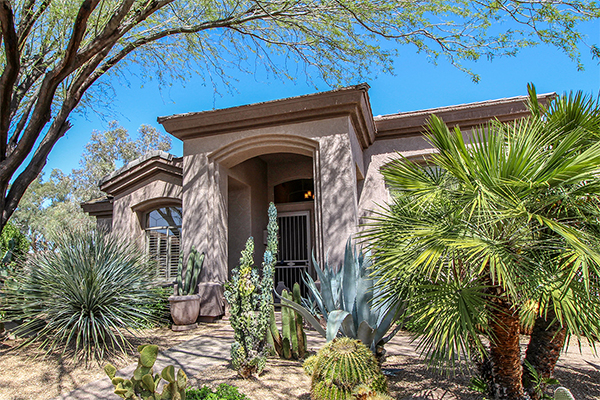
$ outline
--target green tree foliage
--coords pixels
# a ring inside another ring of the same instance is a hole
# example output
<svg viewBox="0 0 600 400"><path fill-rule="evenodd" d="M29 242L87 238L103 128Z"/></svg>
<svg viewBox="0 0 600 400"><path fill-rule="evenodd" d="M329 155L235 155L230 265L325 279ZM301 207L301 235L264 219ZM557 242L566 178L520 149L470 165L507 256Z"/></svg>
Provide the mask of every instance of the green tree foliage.
<svg viewBox="0 0 600 400"><path fill-rule="evenodd" d="M98 186L99 181L104 177L124 165L140 157L149 151L160 150L168 152L171 148L171 137L161 133L154 127L147 125L140 126L137 137L132 139L126 129L122 127L115 121L111 121L106 132L94 131L89 142L86 146L79 163L81 167L72 171L72 177L77 198L84 201L103 196Z"/></svg>
<svg viewBox="0 0 600 400"><path fill-rule="evenodd" d="M567 334L582 336L593 342L600 333L600 183L598 179L600 144L597 140L600 111L598 103L578 94L559 98L545 111L531 91L533 117L510 124L492 123L475 131L472 142L467 144L460 129L450 130L435 116L431 118L428 138L436 150L425 168L404 158L393 161L382 170L394 198L376 219L368 235L373 241L373 250L376 257L375 270L382 277L377 285L383 292L381 300L390 300L405 306L405 315L416 335L424 335L419 348L434 362L444 361L453 366L460 359L470 361L472 356L480 357L480 371L494 399L522 399L526 388L534 399L537 395L522 367L519 340L520 325L534 326L525 358L545 380L551 374ZM489 348L482 342L481 333L489 338Z"/></svg>
<svg viewBox="0 0 600 400"><path fill-rule="evenodd" d="M50 245L48 238L52 232L64 229L72 230L92 228L96 221L83 212L80 206L81 202L100 197L104 195L97 186L100 179L118 168L152 150L170 151L171 141L169 136L162 134L153 127L146 125L140 126L137 137L131 138L128 132L115 121L111 121L106 132L94 131L80 159L80 168L72 170L68 175L58 169L53 169L48 178L44 179L43 173L34 180L26 192L13 216L12 220L29 239L34 250L46 248Z"/></svg>
<svg viewBox="0 0 600 400"><path fill-rule="evenodd" d="M392 61L404 44L434 59L441 56L462 69L461 61L515 54L519 48L542 42L556 46L578 62L578 45L584 40L578 30L578 23L599 17L600 9L594 0L561 1L432 0L414 1L384 0L339 1L319 0L293 1L269 0L211 1L157 0L94 0L72 1L0 0L1 64L0 90L0 228L8 221L28 186L39 175L52 148L71 126L69 116L87 105L112 104L112 81L104 76L126 77L133 64L142 77L168 84L196 73L217 90L219 82L229 83L232 70L255 73L257 66L278 77L293 78L298 67L307 78L317 76L332 84L357 80L372 72L392 70Z"/></svg>
<svg viewBox="0 0 600 400"><path fill-rule="evenodd" d="M3 229L0 235L0 256L4 256L8 252L12 253L9 261L12 262L22 257L28 253L30 246L30 244L25 235L23 235L19 229L14 224L8 223Z"/></svg>

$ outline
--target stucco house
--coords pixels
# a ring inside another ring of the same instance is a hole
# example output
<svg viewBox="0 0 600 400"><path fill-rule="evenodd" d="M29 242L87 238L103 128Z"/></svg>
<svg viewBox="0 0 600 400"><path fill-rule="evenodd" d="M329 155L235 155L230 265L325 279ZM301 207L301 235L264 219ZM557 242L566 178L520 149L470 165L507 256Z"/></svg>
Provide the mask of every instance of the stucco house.
<svg viewBox="0 0 600 400"><path fill-rule="evenodd" d="M263 253L268 203L274 201L278 209L280 232L280 251L275 279L289 286L300 279L301 270L311 271L311 251L320 264L326 257L334 266L342 263L346 238L357 231L362 218L389 198L379 168L399 153L408 158L421 160L433 151L421 135L427 118L434 113L450 125L459 125L464 132L491 119L511 121L528 115L525 96L374 117L369 100L368 85L362 84L331 91L225 109L161 117L157 119L170 134L183 141L183 157L177 158L163 152L150 153L102 179L100 187L108 197L83 204L84 210L97 218L98 224L121 236L134 239L150 253L158 257L162 276L171 280L175 275L179 252L188 253L192 246L207 253L201 277L202 317L217 317L223 314L222 286L237 261L249 235L256 239L256 261L260 262ZM544 103L552 94L539 96Z"/></svg>

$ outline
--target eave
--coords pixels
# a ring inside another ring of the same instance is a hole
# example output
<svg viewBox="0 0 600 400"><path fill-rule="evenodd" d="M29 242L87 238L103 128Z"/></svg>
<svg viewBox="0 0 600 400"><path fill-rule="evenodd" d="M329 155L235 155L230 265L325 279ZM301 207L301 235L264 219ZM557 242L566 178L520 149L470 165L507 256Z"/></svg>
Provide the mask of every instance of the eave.
<svg viewBox="0 0 600 400"><path fill-rule="evenodd" d="M364 148L369 147L375 139L375 129L368 94L369 87L366 83L330 91L224 109L159 117L158 122L162 124L167 132L182 140L266 127L304 122L346 116L350 117L360 144Z"/></svg>
<svg viewBox="0 0 600 400"><path fill-rule="evenodd" d="M176 158L172 155L161 151L155 151L131 162L125 166L105 177L100 181L99 186L102 191L110 195L116 195L128 189L149 178L161 173L165 173L174 177L181 182L183 174L181 158Z"/></svg>
<svg viewBox="0 0 600 400"><path fill-rule="evenodd" d="M458 126L464 130L479 126L495 119L502 122L509 122L530 116L527 106L527 95L514 97L430 109L379 116L374 118L375 124L377 128L376 139L389 139L410 136L420 136L426 131L425 127L431 115L435 115L439 117L450 127ZM549 93L537 96L541 104L546 104L555 97L556 93Z"/></svg>

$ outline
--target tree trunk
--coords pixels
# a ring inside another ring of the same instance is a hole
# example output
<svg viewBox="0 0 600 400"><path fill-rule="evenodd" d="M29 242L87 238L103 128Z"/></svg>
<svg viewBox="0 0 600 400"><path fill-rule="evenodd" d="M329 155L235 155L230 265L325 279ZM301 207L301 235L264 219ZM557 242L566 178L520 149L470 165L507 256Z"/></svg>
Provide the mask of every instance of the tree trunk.
<svg viewBox="0 0 600 400"><path fill-rule="evenodd" d="M539 374L540 378L547 379L551 377L566 339L566 329L562 327L556 319L554 308L550 304L547 314L545 318L539 317L535 321L529 344L527 350L525 360L531 364ZM539 400L540 396L535 389L535 383L529 371L525 369L523 375L523 386L533 400ZM542 389L546 388L542 382Z"/></svg>
<svg viewBox="0 0 600 400"><path fill-rule="evenodd" d="M520 320L516 311L512 309L510 303L504 299L499 299L495 304L496 308L492 312L493 316L490 325L491 334L490 341L490 360L492 364L493 380L491 389L496 399L501 400L520 400L524 398L524 392L522 382L522 371L519 341Z"/></svg>

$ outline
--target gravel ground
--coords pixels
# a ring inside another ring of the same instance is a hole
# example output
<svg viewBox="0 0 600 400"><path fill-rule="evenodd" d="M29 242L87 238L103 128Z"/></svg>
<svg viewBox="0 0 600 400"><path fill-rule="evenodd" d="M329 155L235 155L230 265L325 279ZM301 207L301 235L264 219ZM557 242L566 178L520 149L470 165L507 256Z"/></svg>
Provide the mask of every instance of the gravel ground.
<svg viewBox="0 0 600 400"><path fill-rule="evenodd" d="M203 326L197 330L185 332L173 332L167 328L151 329L137 332L137 336L128 336L134 348L126 357L113 358L101 364L95 363L86 366L81 363L74 363L72 358L62 357L57 353L46 355L32 346L20 349L16 348L20 342L15 340L6 340L0 343L0 400L47 400L74 389L92 381L106 377L102 367L109 361L118 368L137 362L137 353L135 349L140 344L157 344L162 351L208 331L211 327Z"/></svg>
<svg viewBox="0 0 600 400"><path fill-rule="evenodd" d="M0 346L0 400L46 400L97 379L105 377L100 365L95 364L88 367L73 364L72 359L62 359L56 354L44 357L31 348L19 350L13 348L18 342L6 341ZM391 394L397 399L403 399L432 390L437 390L438 395L447 391L445 399L457 398L467 400L482 398L468 389L469 375L442 376L427 368L410 343L407 333L401 333L387 345L388 357L383 368L392 374L388 377ZM258 380L241 380L228 364L207 368L199 376L191 377L192 384L199 387L205 384L214 387L221 383L228 383L236 386L252 400L309 399L310 378L305 375L299 361L288 361L273 358L269 360L267 367ZM577 343L571 343L568 351L562 355L556 370L556 376L562 385L571 389L577 400L600 400L600 359L593 356L591 349L583 344L580 353ZM198 330L177 333L165 328L140 332L133 340L134 344L151 343L158 344L162 351L199 335L209 335L216 325L204 324ZM310 350L315 351L322 345L322 339L312 331L308 331ZM111 360L118 368L135 362L136 358L133 351L126 359ZM524 346L528 337L523 337Z"/></svg>

